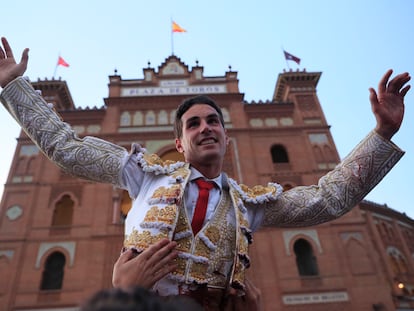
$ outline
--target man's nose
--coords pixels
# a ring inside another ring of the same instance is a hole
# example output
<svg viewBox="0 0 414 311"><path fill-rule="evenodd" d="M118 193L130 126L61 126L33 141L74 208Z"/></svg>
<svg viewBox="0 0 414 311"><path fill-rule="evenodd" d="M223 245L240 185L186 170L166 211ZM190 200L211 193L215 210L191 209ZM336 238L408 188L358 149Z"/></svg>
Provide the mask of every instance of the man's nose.
<svg viewBox="0 0 414 311"><path fill-rule="evenodd" d="M200 132L204 133L205 132L209 132L211 131L211 127L209 123L207 121L203 120L201 123Z"/></svg>

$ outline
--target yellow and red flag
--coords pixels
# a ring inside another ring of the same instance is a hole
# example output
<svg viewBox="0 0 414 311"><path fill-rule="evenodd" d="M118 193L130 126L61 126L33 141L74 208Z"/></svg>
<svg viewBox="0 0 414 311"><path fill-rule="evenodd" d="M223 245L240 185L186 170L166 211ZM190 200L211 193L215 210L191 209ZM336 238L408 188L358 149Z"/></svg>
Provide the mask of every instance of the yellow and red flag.
<svg viewBox="0 0 414 311"><path fill-rule="evenodd" d="M176 23L177 22L172 21L172 32L185 32L187 31Z"/></svg>

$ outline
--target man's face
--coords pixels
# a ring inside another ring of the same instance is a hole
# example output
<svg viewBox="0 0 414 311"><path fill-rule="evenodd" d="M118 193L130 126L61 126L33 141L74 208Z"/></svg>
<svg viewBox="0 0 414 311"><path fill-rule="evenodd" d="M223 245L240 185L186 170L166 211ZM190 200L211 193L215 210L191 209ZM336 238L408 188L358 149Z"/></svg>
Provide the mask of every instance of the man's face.
<svg viewBox="0 0 414 311"><path fill-rule="evenodd" d="M185 160L194 166L211 164L217 161L221 166L226 150L226 146L228 142L228 138L226 132L221 123L218 112L211 106L204 104L195 104L181 116L183 128L181 138L176 138L176 147L179 152L183 153Z"/></svg>

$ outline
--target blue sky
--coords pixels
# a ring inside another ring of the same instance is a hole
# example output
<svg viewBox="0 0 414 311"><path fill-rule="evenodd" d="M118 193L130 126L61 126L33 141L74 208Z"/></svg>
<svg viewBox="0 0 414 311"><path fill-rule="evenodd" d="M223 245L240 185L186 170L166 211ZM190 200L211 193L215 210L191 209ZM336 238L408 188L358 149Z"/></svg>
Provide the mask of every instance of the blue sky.
<svg viewBox="0 0 414 311"><path fill-rule="evenodd" d="M18 59L24 47L30 47L29 67L26 74L32 81L52 77L59 54L70 64L70 68L58 67L55 77L66 80L76 105L80 107L100 107L108 93L108 76L113 74L115 67L124 79L142 78L142 68L147 66L148 60L155 69L172 53L171 40L171 18L189 32L174 34L174 54L192 68L198 60L206 76L222 76L229 66L238 73L240 90L248 101L271 100L278 74L287 68L323 72L316 90L342 159L375 125L368 98L368 87L376 87L385 70L392 68L397 73L407 71L414 75L413 46L414 21L411 16L414 9L414 2L407 0L360 0L336 1L328 0L298 1L258 0L254 1L234 0L186 1L182 0L168 1L155 0L149 1L78 1L32 1L14 0L2 5L2 16L0 20L0 35L8 38ZM414 160L414 88L406 97L406 117L400 130L393 139L407 154L375 189L365 199L387 205L414 218L414 205L409 197ZM0 117L0 129L1 161L0 172L1 194L10 166L20 128L2 107ZM282 48L302 59L300 66L284 60Z"/></svg>

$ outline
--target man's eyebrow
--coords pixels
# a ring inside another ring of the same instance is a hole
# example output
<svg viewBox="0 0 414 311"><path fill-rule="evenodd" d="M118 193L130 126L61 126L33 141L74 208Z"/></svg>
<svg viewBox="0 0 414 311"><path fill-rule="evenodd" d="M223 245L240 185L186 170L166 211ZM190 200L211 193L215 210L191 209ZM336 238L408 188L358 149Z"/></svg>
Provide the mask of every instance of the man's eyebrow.
<svg viewBox="0 0 414 311"><path fill-rule="evenodd" d="M219 117L218 113L213 113L209 115L208 114L207 118L212 118L216 117L219 118Z"/></svg>
<svg viewBox="0 0 414 311"><path fill-rule="evenodd" d="M187 123L201 119L201 117L199 116L194 116L189 118L184 122ZM216 118L219 118L219 115L216 113L212 113L208 115L207 114L206 119Z"/></svg>
<svg viewBox="0 0 414 311"><path fill-rule="evenodd" d="M198 120L201 118L198 116L194 116L192 117L191 117L184 122L187 123Z"/></svg>

